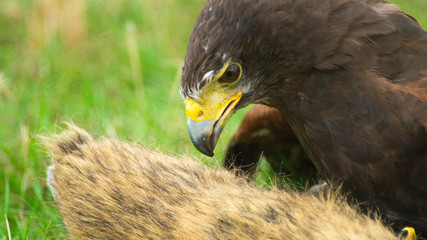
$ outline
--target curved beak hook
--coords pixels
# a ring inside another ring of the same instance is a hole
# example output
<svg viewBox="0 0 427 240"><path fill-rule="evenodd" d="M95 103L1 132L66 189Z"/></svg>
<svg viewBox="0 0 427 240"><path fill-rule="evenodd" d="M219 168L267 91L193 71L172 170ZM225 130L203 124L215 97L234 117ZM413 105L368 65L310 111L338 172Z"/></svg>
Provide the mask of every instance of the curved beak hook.
<svg viewBox="0 0 427 240"><path fill-rule="evenodd" d="M241 98L242 94L243 93L239 92L230 98L215 104L205 103L203 105L191 99L187 99L186 103L187 125L191 141L198 151L210 157L214 155L213 151L218 141L220 135L227 121L235 111L235 107Z"/></svg>

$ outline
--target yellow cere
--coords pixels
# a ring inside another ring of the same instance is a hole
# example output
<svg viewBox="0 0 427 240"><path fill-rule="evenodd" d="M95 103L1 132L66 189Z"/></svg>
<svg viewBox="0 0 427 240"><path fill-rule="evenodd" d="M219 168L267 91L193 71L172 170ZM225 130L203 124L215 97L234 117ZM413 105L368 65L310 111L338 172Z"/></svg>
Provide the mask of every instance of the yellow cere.
<svg viewBox="0 0 427 240"><path fill-rule="evenodd" d="M197 102L191 99L186 100L186 116L194 121L214 120L218 120L226 109L229 104L233 101L236 101L236 104L240 99L243 93L239 92L231 97L224 96L222 93L212 92L212 94L209 94L208 99L204 98Z"/></svg>
<svg viewBox="0 0 427 240"><path fill-rule="evenodd" d="M222 115L225 110L230 111L235 106L242 96L242 92L233 93L232 87L238 80L233 83L224 83L222 84L218 83L218 79L223 75L228 67L233 62L228 61L224 65L214 79L203 88L199 99L195 100L187 98L185 102L186 106L186 116L194 121L214 120L218 120ZM227 109L228 105L235 100L235 102L230 106L231 109ZM240 79L242 72L241 70L240 75L238 79ZM224 84L230 87L223 87Z"/></svg>

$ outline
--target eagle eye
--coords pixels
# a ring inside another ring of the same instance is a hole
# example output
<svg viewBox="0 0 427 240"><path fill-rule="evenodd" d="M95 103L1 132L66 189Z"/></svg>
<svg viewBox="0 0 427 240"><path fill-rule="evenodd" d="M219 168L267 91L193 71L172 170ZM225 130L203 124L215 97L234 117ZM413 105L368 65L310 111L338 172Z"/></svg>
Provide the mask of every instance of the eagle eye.
<svg viewBox="0 0 427 240"><path fill-rule="evenodd" d="M232 83L236 81L240 78L241 74L241 68L239 64L235 63L231 63L224 72L222 76L218 79L219 83Z"/></svg>

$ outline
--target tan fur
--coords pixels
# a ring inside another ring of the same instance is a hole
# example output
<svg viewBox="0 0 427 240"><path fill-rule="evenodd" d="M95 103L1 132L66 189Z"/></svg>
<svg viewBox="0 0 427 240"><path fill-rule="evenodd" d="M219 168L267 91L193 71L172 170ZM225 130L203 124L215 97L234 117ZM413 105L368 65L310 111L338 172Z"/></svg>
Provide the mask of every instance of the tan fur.
<svg viewBox="0 0 427 240"><path fill-rule="evenodd" d="M71 235L80 239L315 239L396 239L393 233L383 226L379 220L373 220L359 213L345 203L342 198L334 196L321 200L309 195L276 189L268 190L255 186L227 171L209 169L196 161L185 157L175 158L137 146L133 146L113 139L94 140L87 132L71 125L69 131L44 139L44 143L51 152L52 164L48 171L48 182L52 189L61 215Z"/></svg>

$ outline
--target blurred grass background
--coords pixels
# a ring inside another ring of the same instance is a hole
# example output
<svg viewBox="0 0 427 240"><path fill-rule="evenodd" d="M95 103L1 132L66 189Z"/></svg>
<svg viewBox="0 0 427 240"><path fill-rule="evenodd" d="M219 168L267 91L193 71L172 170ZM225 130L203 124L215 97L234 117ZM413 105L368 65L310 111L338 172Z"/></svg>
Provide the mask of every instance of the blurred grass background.
<svg viewBox="0 0 427 240"><path fill-rule="evenodd" d="M37 135L60 132L64 122L71 121L95 134L117 137L123 140L134 141L170 154L185 154L194 156L210 166L221 165L224 148L247 110L241 110L233 117L222 135L214 159L204 157L193 148L187 134L184 106L179 93L180 76L187 42L194 22L205 0L0 0L0 214L0 239L8 239L10 234L13 239L65 239L67 235L45 183L45 172L49 162L48 156L37 140ZM427 26L427 0L392 0L415 17ZM267 181L272 172L264 163L260 181Z"/></svg>

